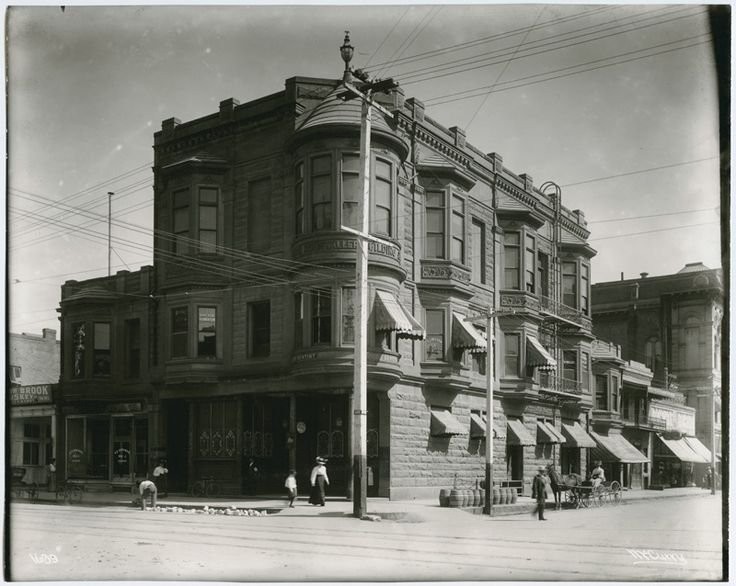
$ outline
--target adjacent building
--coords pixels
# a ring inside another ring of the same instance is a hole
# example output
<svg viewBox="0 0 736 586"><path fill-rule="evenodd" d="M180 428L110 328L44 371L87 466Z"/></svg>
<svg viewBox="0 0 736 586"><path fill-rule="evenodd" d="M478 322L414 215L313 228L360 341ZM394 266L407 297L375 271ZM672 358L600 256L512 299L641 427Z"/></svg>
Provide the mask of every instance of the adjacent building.
<svg viewBox="0 0 736 586"><path fill-rule="evenodd" d="M60 433L64 453L63 474L92 483L128 486L132 478L143 477L161 456L168 460L171 490L187 490L198 478L213 476L226 493L279 493L289 467L305 479L316 456L328 458L331 494L350 494L356 236L342 227L354 227L359 195L361 101L345 99L343 80L294 77L278 92L244 104L227 98L213 114L185 122L169 117L154 136L154 265L108 278L66 282L61 290L62 380ZM536 467L550 462L568 472L587 473L590 448L598 445L591 435L595 365L591 313L591 249L584 213L563 206L560 187L549 181L538 186L528 173L516 174L504 166L502 156L472 147L461 128L444 126L427 116L422 102L398 89L375 96L392 115L373 111L370 158L370 198L368 384L368 494L397 498L435 497L440 488L474 485L485 473L487 314L495 318L494 478L528 494ZM257 479L249 473L251 460L258 465Z"/></svg>
<svg viewBox="0 0 736 586"><path fill-rule="evenodd" d="M652 383L647 385L641 376L635 386L635 377L624 378L621 412L621 423L633 433L635 429L655 431L654 441L644 453L654 455L651 484L684 485L700 482L704 468L711 462L710 450L715 450L717 459L721 457L721 348L723 308L723 286L721 269L708 269L701 263L690 263L676 274L654 277L641 273L640 278L600 283L593 285L594 334L619 346L621 359L639 363L652 373Z"/></svg>
<svg viewBox="0 0 736 586"><path fill-rule="evenodd" d="M8 395L6 404L9 408L9 462L11 470L25 483L46 483L46 467L56 455L56 435L58 415L55 403L60 371L60 344L53 329L43 329L42 335L8 333L7 346Z"/></svg>

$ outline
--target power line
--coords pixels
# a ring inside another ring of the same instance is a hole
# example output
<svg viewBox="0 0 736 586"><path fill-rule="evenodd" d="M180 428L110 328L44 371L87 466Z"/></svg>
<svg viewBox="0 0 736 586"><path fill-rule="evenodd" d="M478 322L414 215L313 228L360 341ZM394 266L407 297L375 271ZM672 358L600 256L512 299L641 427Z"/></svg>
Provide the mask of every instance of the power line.
<svg viewBox="0 0 736 586"><path fill-rule="evenodd" d="M686 228L710 225L716 225L720 222L705 222L703 223L699 223L665 228L648 230L647 231L635 232L617 235L589 239L589 241L597 241L620 238L632 236L643 235Z"/></svg>
<svg viewBox="0 0 736 586"><path fill-rule="evenodd" d="M650 218L684 214L689 213L694 213L708 211L715 211L721 209L718 206L714 207L695 209L671 212L667 212L655 214L636 216L631 216L620 218L613 218L601 220L596 220L588 221L587 224L602 223L608 223Z"/></svg>

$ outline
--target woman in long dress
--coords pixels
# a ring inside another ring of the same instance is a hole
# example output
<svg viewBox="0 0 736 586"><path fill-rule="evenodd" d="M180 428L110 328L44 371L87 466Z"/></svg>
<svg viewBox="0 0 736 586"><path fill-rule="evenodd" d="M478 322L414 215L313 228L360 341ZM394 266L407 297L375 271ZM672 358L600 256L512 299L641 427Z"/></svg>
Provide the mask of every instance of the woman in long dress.
<svg viewBox="0 0 736 586"><path fill-rule="evenodd" d="M309 500L310 504L316 505L325 506L325 485L329 485L329 481L325 465L325 460L319 457L316 460L310 476L311 491Z"/></svg>

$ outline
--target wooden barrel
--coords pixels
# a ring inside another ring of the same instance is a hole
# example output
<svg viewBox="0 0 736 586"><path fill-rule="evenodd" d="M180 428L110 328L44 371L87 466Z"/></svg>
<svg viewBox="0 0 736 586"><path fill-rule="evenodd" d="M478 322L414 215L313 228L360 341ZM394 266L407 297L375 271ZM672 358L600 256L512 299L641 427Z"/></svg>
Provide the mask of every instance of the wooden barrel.
<svg viewBox="0 0 736 586"><path fill-rule="evenodd" d="M503 505L506 504L507 500L507 492L505 488L501 487L499 490L499 505Z"/></svg>
<svg viewBox="0 0 736 586"><path fill-rule="evenodd" d="M479 501L478 506L484 506L485 504L485 490L479 490Z"/></svg>
<svg viewBox="0 0 736 586"><path fill-rule="evenodd" d="M492 504L496 505L501 503L500 502L500 491L498 487L494 486L492 490Z"/></svg>
<svg viewBox="0 0 736 586"><path fill-rule="evenodd" d="M441 489L439 493L439 503L441 507L448 507L449 505L449 501L450 489Z"/></svg>
<svg viewBox="0 0 736 586"><path fill-rule="evenodd" d="M471 505L472 503L472 491L469 489L464 489L463 492L463 507L467 507Z"/></svg>
<svg viewBox="0 0 736 586"><path fill-rule="evenodd" d="M463 497L459 489L451 489L448 499L448 507L458 507L462 506Z"/></svg>
<svg viewBox="0 0 736 586"><path fill-rule="evenodd" d="M513 500L513 496L515 492L515 491L512 487L507 487L507 504L512 504Z"/></svg>
<svg viewBox="0 0 736 586"><path fill-rule="evenodd" d="M471 506L476 507L480 505L480 489L476 488L477 489L473 489L473 502Z"/></svg>
<svg viewBox="0 0 736 586"><path fill-rule="evenodd" d="M511 488L511 496L512 498L511 503L514 504L517 502L518 494L516 489L515 488Z"/></svg>

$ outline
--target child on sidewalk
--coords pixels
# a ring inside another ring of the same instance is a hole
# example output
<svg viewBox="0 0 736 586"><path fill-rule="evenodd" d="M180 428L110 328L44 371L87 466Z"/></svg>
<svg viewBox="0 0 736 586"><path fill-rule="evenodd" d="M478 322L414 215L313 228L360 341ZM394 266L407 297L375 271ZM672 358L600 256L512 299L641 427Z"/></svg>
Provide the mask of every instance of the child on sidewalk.
<svg viewBox="0 0 736 586"><path fill-rule="evenodd" d="M285 486L288 492L289 506L291 508L295 508L293 503L297 495L297 484L295 476L296 474L295 470L290 470L289 474L286 479Z"/></svg>

